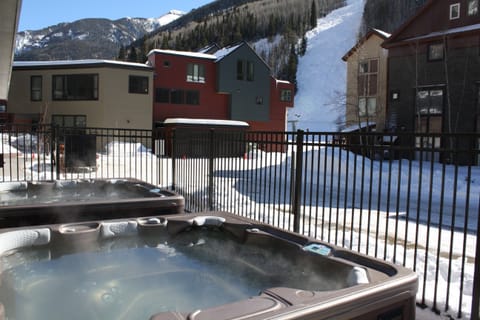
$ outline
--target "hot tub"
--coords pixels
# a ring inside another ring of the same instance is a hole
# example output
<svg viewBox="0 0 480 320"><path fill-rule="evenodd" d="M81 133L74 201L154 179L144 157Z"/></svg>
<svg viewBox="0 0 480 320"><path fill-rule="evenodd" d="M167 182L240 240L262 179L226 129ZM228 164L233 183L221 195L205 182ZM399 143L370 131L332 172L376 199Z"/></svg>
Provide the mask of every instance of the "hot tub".
<svg viewBox="0 0 480 320"><path fill-rule="evenodd" d="M182 213L184 212L184 199L180 195L137 180L129 179L88 179L86 180L74 180L38 182L14 182L0 183L0 227L9 227L74 222L101 219L114 219L152 215Z"/></svg>
<svg viewBox="0 0 480 320"><path fill-rule="evenodd" d="M3 271L0 275L0 319L142 319L161 320L270 319L345 319L410 320L415 318L415 298L417 287L417 276L412 271L320 242L316 240L284 231L224 212L210 212L201 214L174 215L5 229L0 231L0 266Z"/></svg>

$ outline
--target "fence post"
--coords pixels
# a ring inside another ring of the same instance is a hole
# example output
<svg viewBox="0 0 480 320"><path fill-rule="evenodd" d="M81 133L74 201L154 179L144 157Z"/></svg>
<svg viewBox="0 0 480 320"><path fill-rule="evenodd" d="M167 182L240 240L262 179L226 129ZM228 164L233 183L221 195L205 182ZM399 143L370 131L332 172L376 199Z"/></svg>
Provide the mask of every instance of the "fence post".
<svg viewBox="0 0 480 320"><path fill-rule="evenodd" d="M480 307L479 309L480 301L480 241L479 237L480 233L480 195L479 197L479 206L477 218L477 227L476 248L475 257L474 274L472 296L472 306L470 319L474 320L478 320L479 318Z"/></svg>
<svg viewBox="0 0 480 320"><path fill-rule="evenodd" d="M176 161L175 157L176 151L176 133L175 129L172 129L171 134L171 151L172 171L172 190L175 191L176 187ZM167 135L166 137L166 141L168 139Z"/></svg>
<svg viewBox="0 0 480 320"><path fill-rule="evenodd" d="M60 179L61 170L60 161L60 151L59 140L60 130L58 125L53 124L52 127L53 131L52 138L52 150L54 147L55 153L56 174L56 180Z"/></svg>
<svg viewBox="0 0 480 320"><path fill-rule="evenodd" d="M302 182L303 160L303 150L304 130L298 130L296 140L296 154L292 164L295 174L293 186L294 187L293 194L293 199L292 204L293 204L294 228L294 232L300 233L301 204Z"/></svg>
<svg viewBox="0 0 480 320"><path fill-rule="evenodd" d="M209 171L208 175L209 179L208 184L208 207L210 211L214 210L213 200L214 196L214 158L215 154L214 149L215 145L214 144L214 133L215 133L213 128L210 129L209 138L209 165L208 169Z"/></svg>

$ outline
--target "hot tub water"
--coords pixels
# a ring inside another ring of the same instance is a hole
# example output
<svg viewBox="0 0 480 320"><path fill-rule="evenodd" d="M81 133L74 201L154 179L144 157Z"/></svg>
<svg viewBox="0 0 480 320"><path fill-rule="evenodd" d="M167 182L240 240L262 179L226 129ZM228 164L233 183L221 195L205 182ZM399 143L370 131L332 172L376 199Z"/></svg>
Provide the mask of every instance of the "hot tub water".
<svg viewBox="0 0 480 320"><path fill-rule="evenodd" d="M87 251L75 252L62 247L44 247L18 250L2 257L1 262L3 272L1 276L0 299L4 303L8 319L30 319L34 314L36 319L148 319L152 314L164 311L186 311L211 307L257 296L264 288L287 287L318 291L338 289L349 285L344 281L332 278L332 274L322 274L322 269L303 263L299 265L280 254L271 253L268 249L239 243L224 232L209 230L191 230L167 239L164 235L141 237L125 237L96 242ZM54 307L50 305L55 300Z"/></svg>

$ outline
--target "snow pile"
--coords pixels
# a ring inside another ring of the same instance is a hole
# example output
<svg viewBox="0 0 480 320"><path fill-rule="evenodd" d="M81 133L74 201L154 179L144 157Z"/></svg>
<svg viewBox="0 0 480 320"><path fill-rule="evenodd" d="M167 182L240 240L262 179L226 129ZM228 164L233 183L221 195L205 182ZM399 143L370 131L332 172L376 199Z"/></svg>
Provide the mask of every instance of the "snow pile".
<svg viewBox="0 0 480 320"><path fill-rule="evenodd" d="M140 143L121 142L117 141L113 141L108 143L105 147L105 151L107 155L120 157L124 158L129 156L133 156L140 153L151 153L151 150L146 147Z"/></svg>
<svg viewBox="0 0 480 320"><path fill-rule="evenodd" d="M297 128L313 131L337 131L335 120L344 113L343 105L336 106L335 102L345 95L346 85L346 64L341 58L357 41L357 31L360 25L365 0L348 0L346 6L332 12L325 17L318 20L318 26L306 34L307 40L307 50L305 55L299 59L297 75L298 90L295 100L295 108L289 112L289 120L298 120Z"/></svg>

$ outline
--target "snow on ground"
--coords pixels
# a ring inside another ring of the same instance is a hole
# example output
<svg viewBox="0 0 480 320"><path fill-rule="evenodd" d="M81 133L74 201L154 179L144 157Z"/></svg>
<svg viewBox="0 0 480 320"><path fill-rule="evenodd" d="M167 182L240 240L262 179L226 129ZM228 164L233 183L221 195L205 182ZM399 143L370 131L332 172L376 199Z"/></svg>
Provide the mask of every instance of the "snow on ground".
<svg viewBox="0 0 480 320"><path fill-rule="evenodd" d="M295 97L295 107L289 111L289 121L298 120L297 128L312 131L336 131L335 119L344 112L343 107L337 108L333 106L340 96L344 96L346 87L346 63L340 58L355 45L363 11L364 0L348 0L346 6L332 12L325 17L318 20L318 26L306 34L307 40L307 50L305 55L299 59L297 75L298 91Z"/></svg>

